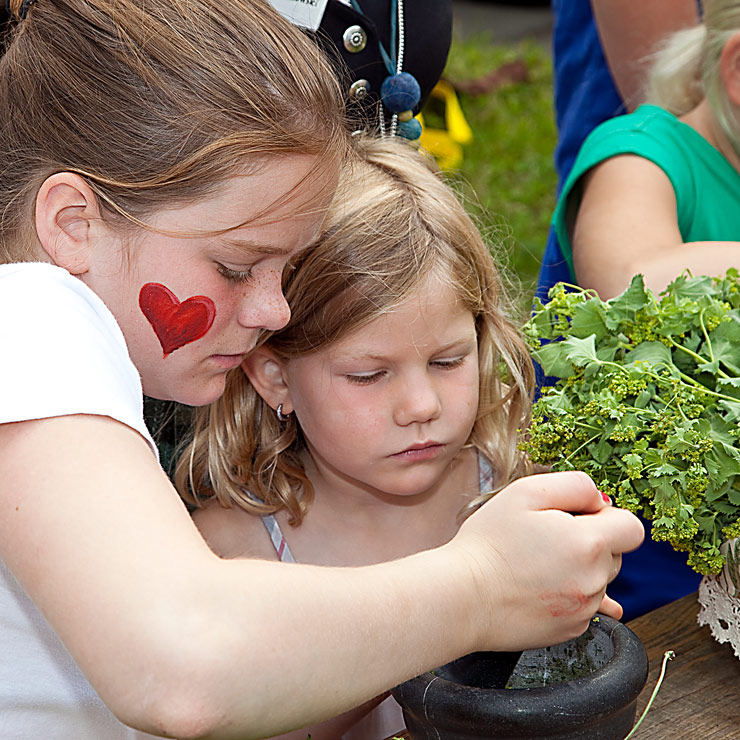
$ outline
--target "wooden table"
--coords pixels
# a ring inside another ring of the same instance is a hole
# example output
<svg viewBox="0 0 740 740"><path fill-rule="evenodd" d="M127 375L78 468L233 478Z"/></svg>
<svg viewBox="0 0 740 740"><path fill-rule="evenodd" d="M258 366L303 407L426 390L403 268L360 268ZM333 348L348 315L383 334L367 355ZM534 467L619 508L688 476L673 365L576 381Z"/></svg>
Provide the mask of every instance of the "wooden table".
<svg viewBox="0 0 740 740"><path fill-rule="evenodd" d="M634 740L726 740L740 737L740 659L736 658L729 644L720 645L712 637L708 627L700 627L696 620L699 607L696 594L692 594L629 622L628 626L638 635L646 647L650 663L649 677L645 688L638 699L638 718L647 703L657 681L665 652L672 649L677 656L667 664L666 676L650 711L634 736Z"/></svg>

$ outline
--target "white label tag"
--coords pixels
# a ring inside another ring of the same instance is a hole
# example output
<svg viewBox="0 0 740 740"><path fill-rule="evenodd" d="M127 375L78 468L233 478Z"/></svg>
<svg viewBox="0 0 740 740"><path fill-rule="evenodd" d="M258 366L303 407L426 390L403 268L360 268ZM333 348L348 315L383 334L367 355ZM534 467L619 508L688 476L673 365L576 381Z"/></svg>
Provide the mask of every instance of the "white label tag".
<svg viewBox="0 0 740 740"><path fill-rule="evenodd" d="M268 0L273 7L291 22L296 25L314 31L318 29L324 14L328 0Z"/></svg>

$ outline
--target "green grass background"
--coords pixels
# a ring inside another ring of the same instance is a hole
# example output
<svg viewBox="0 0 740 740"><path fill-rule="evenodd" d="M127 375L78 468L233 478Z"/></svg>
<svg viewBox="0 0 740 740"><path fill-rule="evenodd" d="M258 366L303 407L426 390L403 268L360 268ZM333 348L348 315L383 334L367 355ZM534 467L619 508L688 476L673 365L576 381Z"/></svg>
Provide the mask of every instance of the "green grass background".
<svg viewBox="0 0 740 740"><path fill-rule="evenodd" d="M555 201L556 181L553 159L556 136L553 108L551 49L532 40L510 45L494 44L486 34L453 41L444 77L454 83L483 77L504 64L522 59L529 70L526 82L508 84L484 94L476 95L458 94L461 106L474 135L472 143L464 146L464 158L459 172L450 173L465 201L467 207L481 226L499 263L508 268L518 277L521 284L517 291L523 307L531 301ZM434 112L424 111L430 125L435 123Z"/></svg>

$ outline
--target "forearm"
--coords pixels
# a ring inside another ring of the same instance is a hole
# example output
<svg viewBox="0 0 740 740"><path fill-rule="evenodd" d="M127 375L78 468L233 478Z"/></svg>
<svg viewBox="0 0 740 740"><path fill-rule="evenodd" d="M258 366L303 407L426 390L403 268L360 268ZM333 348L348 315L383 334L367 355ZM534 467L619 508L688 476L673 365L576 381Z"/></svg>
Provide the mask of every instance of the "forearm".
<svg viewBox="0 0 740 740"><path fill-rule="evenodd" d="M719 276L724 274L730 268L740 268L740 242L715 242L697 242L685 243L667 252L663 256L655 255L646 261L644 274L646 286L657 293L661 291L680 274L687 270L696 276L701 275Z"/></svg>
<svg viewBox="0 0 740 740"><path fill-rule="evenodd" d="M740 261L740 241L708 241L685 243L677 220L678 206L673 184L658 165L642 157L634 155L620 155L607 160L591 169L583 178L582 194L571 232L572 253L577 283L583 287L595 289L603 299L614 297L627 288L635 274L644 274L647 286L658 292L687 268L694 274L721 274Z"/></svg>
<svg viewBox="0 0 740 740"><path fill-rule="evenodd" d="M228 656L212 677L203 677L201 686L213 687L209 701L217 704L236 727L249 727L252 738L273 735L338 714L365 701L401 681L480 647L473 623L481 622L478 605L471 601L473 579L462 560L445 550L425 552L404 560L361 569L330 569L259 562L230 561L221 579L214 582L210 600L216 613L223 593L234 592L247 574L252 592L261 596L240 601L230 621L230 635L223 630L204 646L204 661L214 654ZM234 665L233 656L241 652L249 658L240 666ZM221 729L213 737L245 737ZM252 674L252 687L245 687L247 671Z"/></svg>
<svg viewBox="0 0 740 740"><path fill-rule="evenodd" d="M305 740L310 734L311 740L338 740L348 731L353 728L379 705L389 694L384 693L361 705L331 719L296 730L276 737L271 740ZM397 729L401 729L402 724Z"/></svg>
<svg viewBox="0 0 740 740"><path fill-rule="evenodd" d="M594 17L607 63L618 90L628 109L633 110L643 101L646 72L649 65L649 57L664 38L672 32L695 25L699 21L696 0L651 0L647 2L637 2L633 0L591 0Z"/></svg>
<svg viewBox="0 0 740 740"><path fill-rule="evenodd" d="M624 250L614 248L610 250L609 259L576 262L576 272L579 285L596 290L603 300L611 298L626 290L635 274L642 274L647 287L657 294L666 288L674 279L687 270L692 274L716 276L724 274L731 267L740 267L740 242L712 242L677 243L643 250L637 255L629 252L627 257Z"/></svg>
<svg viewBox="0 0 740 740"><path fill-rule="evenodd" d="M88 629L89 651L97 645L95 658L88 661L78 644L75 653L104 700L123 721L145 731L186 738L239 739L270 737L332 717L364 702L400 682L482 646L475 631L482 610L472 599L474 581L460 560L445 551L431 551L396 562L359 569L335 569L257 561L215 561L199 569L188 569L187 577L174 587L160 583L160 597L152 594L145 610L148 622L137 625L122 614L117 623L101 611L100 623ZM501 643L507 635L502 624Z"/></svg>
<svg viewBox="0 0 740 740"><path fill-rule="evenodd" d="M123 721L147 732L165 732L176 737L243 740L275 736L340 714L405 680L482 646L473 625L482 621L480 607L471 600L473 579L461 561L446 551L431 551L396 562L359 569L338 569L255 561L222 561L189 574L190 586L170 602L169 625L149 625L119 658L115 671L109 670L96 682L102 697ZM121 639L120 623L111 638Z"/></svg>
<svg viewBox="0 0 740 740"><path fill-rule="evenodd" d="M479 646L475 625L495 640L495 632L481 617L473 575L454 546L363 569L333 569L254 560L220 560L208 548L139 436L111 420L72 417L0 428L4 450L0 488L3 558L53 625L96 690L122 721L145 731L179 737L239 738L272 736L338 714L369 699L398 682ZM40 449L45 450L46 468L34 464ZM141 464L116 465L116 455ZM113 481L110 466L120 472ZM75 467L62 462L77 459Z"/></svg>

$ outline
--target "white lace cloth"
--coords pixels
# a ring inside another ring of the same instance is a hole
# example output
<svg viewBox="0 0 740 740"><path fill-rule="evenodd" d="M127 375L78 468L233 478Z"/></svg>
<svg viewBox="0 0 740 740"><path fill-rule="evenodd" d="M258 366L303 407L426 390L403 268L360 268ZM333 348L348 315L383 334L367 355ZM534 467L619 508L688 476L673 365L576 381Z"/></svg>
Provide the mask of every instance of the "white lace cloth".
<svg viewBox="0 0 740 740"><path fill-rule="evenodd" d="M713 637L721 644L729 642L733 648L736 657L740 658L740 590L738 586L740 579L737 558L740 553L740 544L738 540L734 540L722 546L722 550L728 559L722 572L718 575L709 575L704 577L700 584L698 598L701 607L698 616L698 623L703 626L709 626Z"/></svg>

